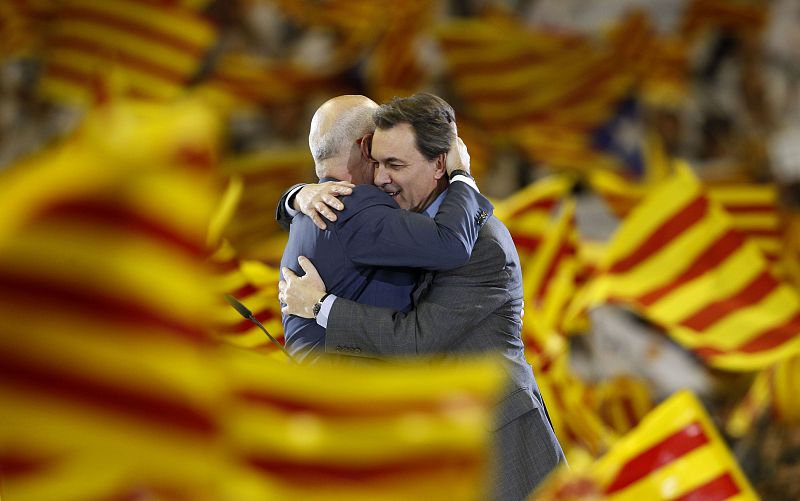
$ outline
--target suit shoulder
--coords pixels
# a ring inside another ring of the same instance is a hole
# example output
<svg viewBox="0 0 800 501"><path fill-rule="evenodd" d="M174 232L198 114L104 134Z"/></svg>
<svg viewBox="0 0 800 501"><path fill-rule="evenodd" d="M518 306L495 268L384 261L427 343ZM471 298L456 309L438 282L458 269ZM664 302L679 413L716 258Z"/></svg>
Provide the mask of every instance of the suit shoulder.
<svg viewBox="0 0 800 501"><path fill-rule="evenodd" d="M355 186L351 195L340 198L346 207L340 212L336 223L343 221L367 208L375 206L383 206L395 209L399 209L397 203L387 194L373 185L364 184Z"/></svg>

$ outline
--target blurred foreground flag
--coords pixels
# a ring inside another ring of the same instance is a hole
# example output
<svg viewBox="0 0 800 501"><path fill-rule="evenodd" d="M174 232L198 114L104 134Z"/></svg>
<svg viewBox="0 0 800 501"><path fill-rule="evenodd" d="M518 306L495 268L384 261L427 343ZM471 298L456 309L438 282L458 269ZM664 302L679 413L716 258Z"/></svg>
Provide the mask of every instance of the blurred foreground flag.
<svg viewBox="0 0 800 501"><path fill-rule="evenodd" d="M589 464L573 464L571 470L565 468L556 472L531 498L538 500L696 500L711 501L734 500L754 500L758 498L699 401L689 392L681 390L648 414L638 426L615 443L609 452L596 462Z"/></svg>
<svg viewBox="0 0 800 501"><path fill-rule="evenodd" d="M644 200L630 213L612 239L600 271L599 278L590 294L590 303L616 302L628 305L664 329L682 345L693 351L711 365L728 370L754 370L764 368L779 360L800 352L800 296L793 288L775 278L761 252L736 229L729 215L711 198L705 194L699 182L688 169L679 169L673 178L649 192Z"/></svg>
<svg viewBox="0 0 800 501"><path fill-rule="evenodd" d="M146 2L131 0L108 0L101 2L90 0L65 0L54 13L50 35L46 44L45 70L41 82L41 90L47 97L86 105L94 100L98 82L104 78L112 67L119 75L123 92L132 96L163 100L177 97L199 70L208 50L216 40L216 28L195 9L176 2Z"/></svg>
<svg viewBox="0 0 800 501"><path fill-rule="evenodd" d="M270 363L258 354L232 352L225 362L228 383L226 402L219 410L226 420L227 441L233 463L270 488L271 497L238 497L233 499L396 500L411 499L485 500L490 461L489 448L492 408L504 383L499 360L477 360L455 365L434 364L354 366L350 364L303 366Z"/></svg>

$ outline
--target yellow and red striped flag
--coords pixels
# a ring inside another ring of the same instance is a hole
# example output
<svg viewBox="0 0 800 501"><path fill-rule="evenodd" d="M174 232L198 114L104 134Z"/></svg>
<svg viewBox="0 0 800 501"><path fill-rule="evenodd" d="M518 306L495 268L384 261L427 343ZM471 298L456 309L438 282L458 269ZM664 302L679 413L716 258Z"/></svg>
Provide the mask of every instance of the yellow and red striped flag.
<svg viewBox="0 0 800 501"><path fill-rule="evenodd" d="M280 306L277 297L277 288L279 279L279 268L267 265L259 261L239 259L231 246L226 243L217 250L211 260L217 275L219 301L213 312L213 324L215 336L220 340L227 343L277 357L278 360L285 360L285 356L254 323L244 318L223 299L225 294L230 294L248 307L253 313L255 317L276 340L283 344L284 340Z"/></svg>
<svg viewBox="0 0 800 501"><path fill-rule="evenodd" d="M778 190L774 185L740 184L717 184L706 187L708 196L723 207L732 219L734 227L757 246L771 263L777 263L781 256L782 242L784 235ZM596 170L589 173L589 181L595 191L603 198L614 214L621 218L626 217L644 198L651 189L658 185L638 183L615 172L604 170Z"/></svg>
<svg viewBox="0 0 800 501"><path fill-rule="evenodd" d="M177 3L152 1L114 0L99 2L88 0L64 0L55 13L47 42L45 71L40 82L40 90L47 97L86 105L97 100L97 85L104 80L111 67L120 80L121 91L126 95L161 100L175 98L183 93L187 85L199 70L205 56L216 39L216 28L196 10Z"/></svg>
<svg viewBox="0 0 800 501"><path fill-rule="evenodd" d="M791 425L795 425L800 422L800 408L796 396L796 390L800 385L800 356L795 356L778 363L760 372L753 382L749 391L729 417L726 424L726 429L733 437L742 437L751 430L756 422L766 413L774 420Z"/></svg>
<svg viewBox="0 0 800 501"><path fill-rule="evenodd" d="M578 237L575 222L575 200L569 199L563 202L558 219L546 226L541 245L522 263L523 288L526 316L523 320L523 338L530 363L538 369L547 370L550 363L564 348L565 342L555 338L565 338L568 329L565 324L567 307L575 293L577 286L577 275L580 265L577 258Z"/></svg>
<svg viewBox="0 0 800 501"><path fill-rule="evenodd" d="M593 386L592 390L597 401L598 413L604 422L612 428L620 437L637 426L642 419L653 407L653 403L650 389L644 381L628 376L619 376L608 381L603 381Z"/></svg>
<svg viewBox="0 0 800 501"><path fill-rule="evenodd" d="M433 23L435 3L431 0L408 0L403 2L395 2L387 5L384 13L386 30L381 35L367 61L366 74L371 96L378 102L385 102L393 97L413 94L425 86L430 76L419 56L422 51L422 44Z"/></svg>
<svg viewBox="0 0 800 501"><path fill-rule="evenodd" d="M504 199L495 203L495 215L508 227L522 260L538 249L542 242L543 236L555 209L563 199L567 198L575 181L567 177L555 175L534 182Z"/></svg>
<svg viewBox="0 0 800 501"><path fill-rule="evenodd" d="M732 370L751 370L763 368L800 350L800 297L797 292L774 277L760 251L737 230L725 210L706 195L697 179L686 169L681 169L671 180L652 190L638 207L630 213L612 239L593 292L593 303L612 301L629 305L663 328L681 344L715 367Z"/></svg>
<svg viewBox="0 0 800 501"><path fill-rule="evenodd" d="M207 79L191 91L223 110L260 109L282 104L303 102L310 93L332 85L331 79L325 75L321 75L292 63L283 61L277 62L243 52L232 52L221 55Z"/></svg>
<svg viewBox="0 0 800 501"><path fill-rule="evenodd" d="M760 2L720 0L692 0L684 12L681 29L683 36L691 38L700 35L705 31L722 28L730 31L749 32L758 32L764 27L768 19L768 6Z"/></svg>
<svg viewBox="0 0 800 501"><path fill-rule="evenodd" d="M359 366L285 366L266 363L262 357L237 355L224 364L228 373L227 404L222 412L230 418L228 440L234 460L262 478L275 490L274 499L485 499L489 461L488 446L491 409L503 384L502 374L496 360L476 361L457 365Z"/></svg>
<svg viewBox="0 0 800 501"><path fill-rule="evenodd" d="M225 159L220 166L220 174L225 178L240 177L244 187L235 213L222 233L223 237L228 240L241 259L259 259L277 267L288 235L275 222L275 210L281 194L290 186L297 183L316 181L313 160L307 149L301 148L268 150Z"/></svg>
<svg viewBox="0 0 800 501"><path fill-rule="evenodd" d="M1 172L0 195L15 208L0 214L0 477L4 497L22 500L79 499L316 499L481 498L489 462L488 447L492 408L505 381L498 360L486 360L445 367L360 368L308 367L280 364L249 350L216 344L210 329L219 287L207 260L207 232L218 194L212 164L184 162L185 150L217 140L219 127L211 113L175 103L159 108L152 103L131 109L116 102L115 110L93 109L78 137L50 153ZM106 126L105 134L96 134L98 122Z"/></svg>
<svg viewBox="0 0 800 501"><path fill-rule="evenodd" d="M616 442L609 452L594 463L574 466L572 471L565 468L558 472L530 498L538 500L558 500L562 499L581 500L597 499L620 500L702 500L706 501L739 500L754 500L758 497L700 402L689 391L681 391L671 397L648 414L637 427Z"/></svg>
<svg viewBox="0 0 800 501"><path fill-rule="evenodd" d="M603 421L598 411L596 396L591 387L572 371L569 364L569 352L565 349L561 349L546 369L535 373L543 398L548 404L548 409L556 435L569 459L577 453L584 452L594 457L598 457L605 453L618 437L614 430Z"/></svg>

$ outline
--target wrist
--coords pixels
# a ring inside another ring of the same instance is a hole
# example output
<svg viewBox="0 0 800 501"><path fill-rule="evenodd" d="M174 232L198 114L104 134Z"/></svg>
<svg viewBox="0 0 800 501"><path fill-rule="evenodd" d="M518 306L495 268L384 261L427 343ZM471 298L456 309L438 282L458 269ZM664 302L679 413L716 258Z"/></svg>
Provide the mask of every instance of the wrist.
<svg viewBox="0 0 800 501"><path fill-rule="evenodd" d="M456 169L454 170L448 174L448 179L452 180L456 175L462 175L467 177L471 179L472 178L471 174L467 171L462 169Z"/></svg>
<svg viewBox="0 0 800 501"><path fill-rule="evenodd" d="M322 305L322 304L326 298L331 294L328 293L324 293L317 301L313 306L312 308L312 312L315 319L316 319L321 309Z"/></svg>

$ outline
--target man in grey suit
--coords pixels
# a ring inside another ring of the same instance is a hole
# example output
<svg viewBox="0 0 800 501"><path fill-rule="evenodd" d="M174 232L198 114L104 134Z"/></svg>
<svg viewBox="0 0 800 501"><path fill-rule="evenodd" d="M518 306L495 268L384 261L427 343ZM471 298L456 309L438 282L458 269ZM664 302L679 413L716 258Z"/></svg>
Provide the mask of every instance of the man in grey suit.
<svg viewBox="0 0 800 501"><path fill-rule="evenodd" d="M310 262L303 261L304 277L298 278L290 270L284 270L285 280L278 285L285 313L312 318L314 306L319 310L323 303L328 311L316 321L326 329L325 350L331 353L384 358L424 355L455 359L477 353L498 353L503 356L511 384L497 407L493 445L496 458L492 495L493 499L512 500L524 499L545 476L565 458L552 429L546 409L531 369L525 360L521 337L522 283L519 259L509 232L499 220L492 216L483 224L468 263L450 271L426 272L414 291L415 308L407 313L358 303L326 294L325 285ZM403 209L424 210L436 200L426 188L432 184L413 168L413 158L420 154L418 138L433 131L417 119L417 101L413 97L394 100L380 107L375 116L377 128L373 137L371 154L376 163L375 184L394 198Z"/></svg>

